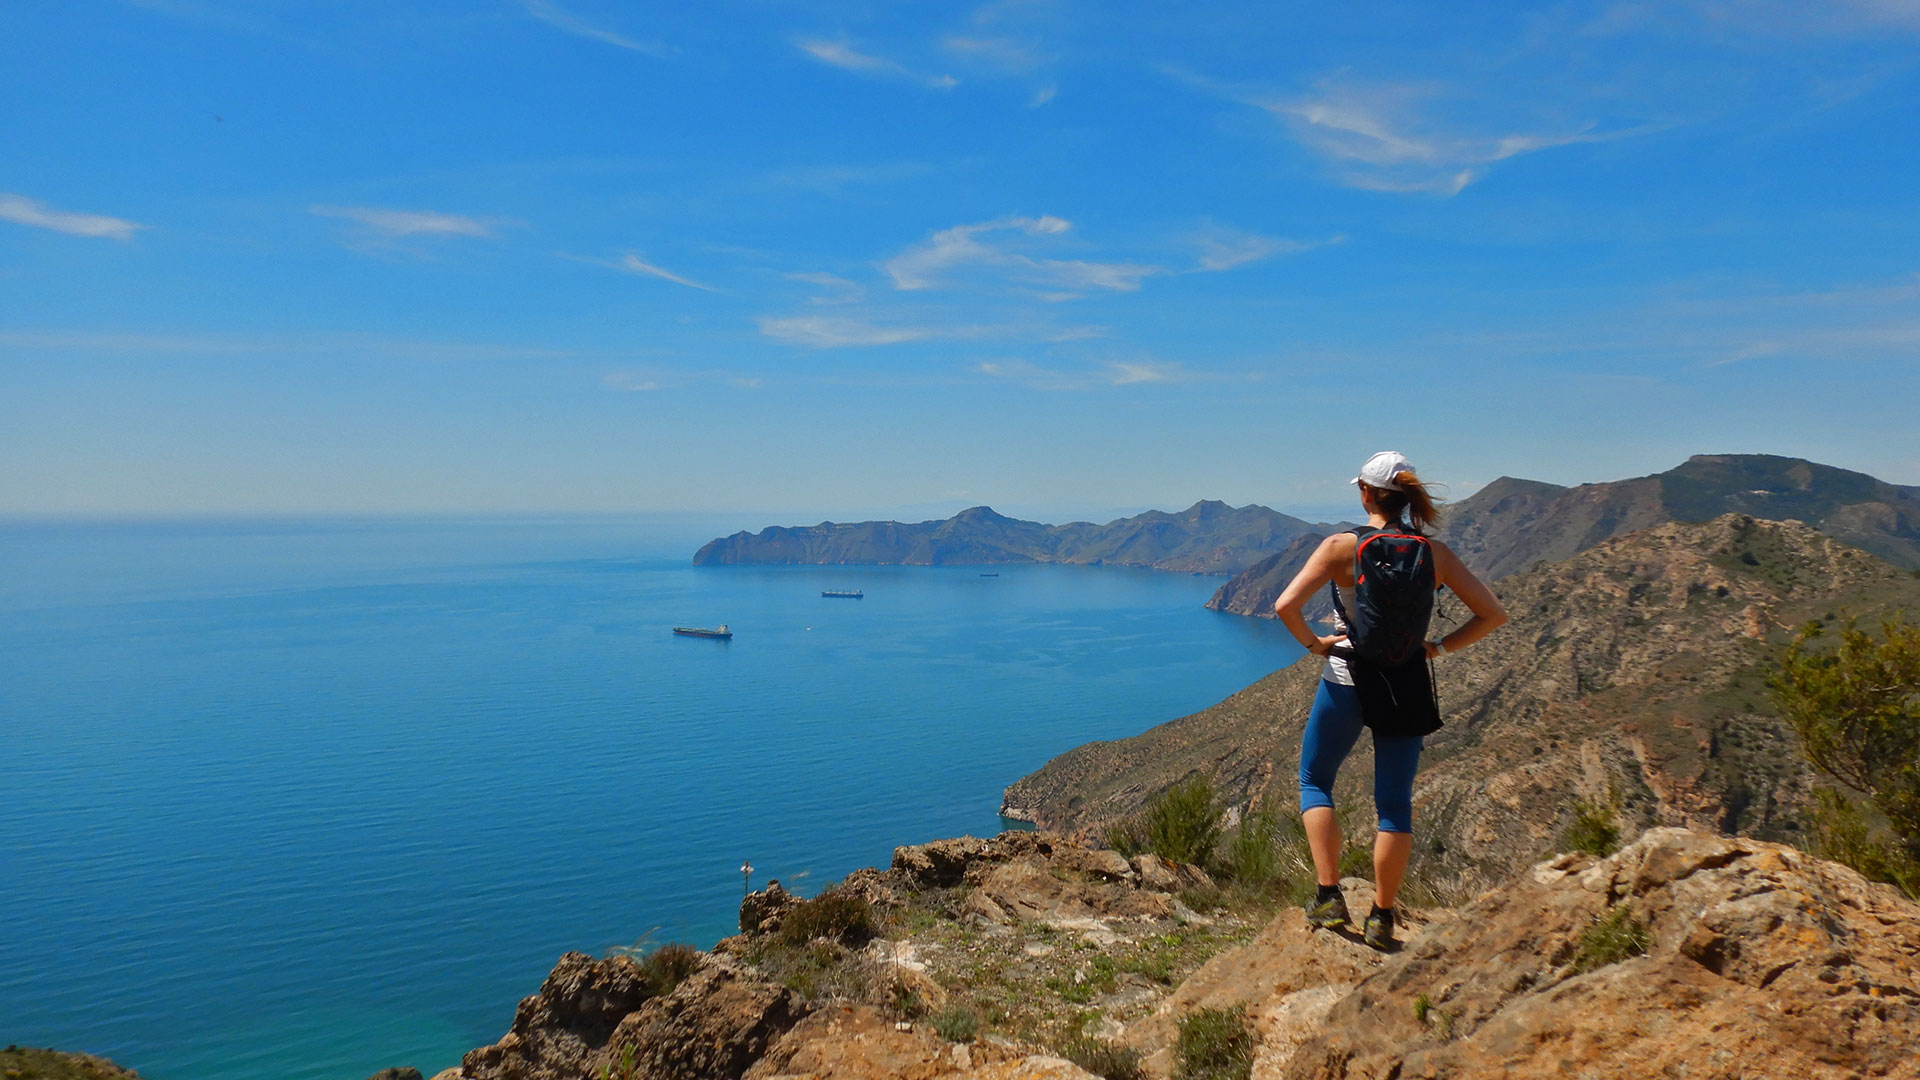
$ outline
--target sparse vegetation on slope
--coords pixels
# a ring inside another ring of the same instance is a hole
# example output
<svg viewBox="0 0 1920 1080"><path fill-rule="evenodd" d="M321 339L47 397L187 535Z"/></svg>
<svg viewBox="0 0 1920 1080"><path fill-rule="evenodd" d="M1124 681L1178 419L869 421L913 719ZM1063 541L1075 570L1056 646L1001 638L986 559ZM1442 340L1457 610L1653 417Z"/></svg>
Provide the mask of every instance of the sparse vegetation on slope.
<svg viewBox="0 0 1920 1080"><path fill-rule="evenodd" d="M1771 686L1782 713L1800 737L1800 746L1811 764L1847 790L1825 789L1811 811L1818 853L1842 862L1876 880L1893 883L1912 896L1920 895L1920 628L1898 615L1883 620L1877 640L1850 620L1830 639L1818 621L1804 628L1787 651ZM1871 814L1846 792L1862 794Z"/></svg>

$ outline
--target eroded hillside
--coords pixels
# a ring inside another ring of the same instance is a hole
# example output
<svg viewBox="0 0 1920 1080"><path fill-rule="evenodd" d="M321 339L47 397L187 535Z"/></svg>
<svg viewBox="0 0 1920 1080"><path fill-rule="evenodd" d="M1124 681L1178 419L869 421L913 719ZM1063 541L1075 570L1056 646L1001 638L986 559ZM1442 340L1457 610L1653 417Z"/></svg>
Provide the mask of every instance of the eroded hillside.
<svg viewBox="0 0 1920 1080"><path fill-rule="evenodd" d="M1702 524L1662 524L1507 579L1497 589L1514 621L1488 640L1435 666L1446 727L1430 738L1416 790L1417 856L1432 871L1507 874L1553 848L1582 798L1597 805L1617 801L1619 818L1631 828L1668 824L1790 840L1811 781L1787 727L1774 715L1765 687L1765 676L1795 627L1810 619L1920 607L1920 578L1800 524L1728 515ZM1292 810L1301 733L1321 664L1309 656L1213 707L1126 739L1088 744L1069 751L1006 789L1003 811L1060 830L1091 828L1138 809L1152 794L1197 771L1212 776L1230 800ZM1372 765L1365 739L1343 771L1338 797L1364 827ZM1456 601L1442 604L1442 619L1463 615Z"/></svg>

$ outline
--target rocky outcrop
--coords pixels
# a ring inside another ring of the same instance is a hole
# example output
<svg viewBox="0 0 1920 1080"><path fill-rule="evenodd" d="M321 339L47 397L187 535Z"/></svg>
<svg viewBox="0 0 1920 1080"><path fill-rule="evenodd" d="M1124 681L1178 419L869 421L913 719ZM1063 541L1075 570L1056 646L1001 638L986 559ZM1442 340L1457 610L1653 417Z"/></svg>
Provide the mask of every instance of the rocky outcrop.
<svg viewBox="0 0 1920 1080"><path fill-rule="evenodd" d="M509 1031L497 1043L468 1052L461 1063L465 1080L572 1080L585 1074L617 1027L654 995L648 981L637 963L625 955L598 959L574 951L563 956L535 994L520 1001Z"/></svg>
<svg viewBox="0 0 1920 1080"><path fill-rule="evenodd" d="M650 1000L621 1022L611 1035L599 1063L612 1069L623 1068L630 1059L636 1076L657 1080L734 1080L765 1054L770 1046L804 1015L805 1009L786 987L763 982L723 958L711 958L705 967L667 995Z"/></svg>
<svg viewBox="0 0 1920 1080"><path fill-rule="evenodd" d="M1154 965L1142 946L1210 934L1213 921L1190 913L1142 917L1128 937L1048 924L1059 883L1091 889L1077 898L1124 930L1123 896L1170 898L1151 884L1198 880L1196 868L1130 861L1044 833L961 838L898 849L894 869L858 873L856 890L916 908L890 926L916 930L869 942L859 961L913 970L956 1000L1013 1002L1055 992L1087 1012L1070 1022L1140 1051L1148 1076L1172 1074L1180 1019L1199 1008L1243 1008L1256 1038L1253 1080L1351 1080L1425 1076L1632 1080L1655 1075L1777 1080L1920 1076L1920 907L1890 888L1781 844L1658 827L1608 859L1564 854L1539 863L1455 910L1423 912L1401 905L1400 946L1384 953L1366 947L1352 931L1311 930L1298 909L1285 908L1156 992L1134 981ZM568 956L516 1016L514 1031L442 1080L627 1077L636 1080L1091 1080L1090 1075L1032 1042L995 1032L944 1039L930 1022L859 997L804 1001L745 964L738 947L713 955L669 993L646 997L608 1028L608 1017L633 1003L633 962ZM963 901L993 895L1011 920L1000 925ZM1342 883L1353 911L1368 908L1371 886L1353 879Z"/></svg>
<svg viewBox="0 0 1920 1080"><path fill-rule="evenodd" d="M758 980L726 956L703 956L700 968L665 995L656 994L641 965L625 955L596 959L577 952L564 955L536 994L520 1002L510 1031L496 1043L467 1052L458 1071L435 1080L574 1080L603 1074L675 1080L718 1080L738 1077L805 1013L786 988Z"/></svg>
<svg viewBox="0 0 1920 1080"><path fill-rule="evenodd" d="M1254 1076L1300 1080L1401 1076L1482 1076L1632 1080L1653 1076L1741 1077L1751 1080L1920 1075L1920 908L1891 889L1785 846L1658 828L1608 859L1560 855L1490 892L1411 941L1327 1010L1309 1039L1280 1046L1269 1036ZM1596 947L1597 928L1618 928L1610 947ZM1269 997L1259 1006L1271 1014L1288 1000Z"/></svg>
<svg viewBox="0 0 1920 1080"><path fill-rule="evenodd" d="M758 933L762 934L776 932L786 913L799 900L775 880L770 880L762 889L751 893L744 899L739 912L739 926L742 933L751 934Z"/></svg>
<svg viewBox="0 0 1920 1080"><path fill-rule="evenodd" d="M7 1080L140 1080L136 1072L123 1068L104 1058L87 1054L62 1052L46 1049L25 1047L9 1044L0 1050L0 1078Z"/></svg>
<svg viewBox="0 0 1920 1080"><path fill-rule="evenodd" d="M1676 825L1791 840L1812 781L1790 729L1774 713L1764 679L1797 624L1847 609L1870 619L1880 610L1920 608L1920 579L1802 525L1730 515L1704 524L1663 524L1504 581L1499 590L1513 623L1475 647L1435 665L1445 727L1429 739L1415 793L1421 863L1430 871L1496 881L1555 848L1581 800L1609 807L1628 836L1649 825ZM1320 661L1308 657L1208 709L1125 739L1078 746L1007 789L1003 801L1050 829L1088 832L1141 806L1155 793L1196 772L1209 775L1232 803L1292 808L1302 727L1319 680ZM1343 771L1335 799L1365 815L1371 751L1364 739ZM1439 626L1463 616L1458 601L1443 601Z"/></svg>
<svg viewBox="0 0 1920 1080"><path fill-rule="evenodd" d="M1173 1071L1178 1019L1196 1009L1245 1007L1262 1047L1297 1046L1313 1036L1330 1008L1364 979L1383 967L1387 956L1365 945L1353 933L1315 932L1308 928L1303 911L1291 908L1280 913L1251 943L1216 956L1191 975L1149 1016L1127 1027L1124 1040L1145 1055L1143 1065L1153 1075L1164 1076ZM1350 878L1341 883L1351 910L1365 912L1373 900L1372 883ZM1401 932L1416 931L1429 921L1428 917L1408 911L1409 921Z"/></svg>
<svg viewBox="0 0 1920 1080"><path fill-rule="evenodd" d="M854 1004L825 1007L798 1024L747 1074L747 1080L939 1080L983 1080L987 1076L1008 1075L1009 1069L1024 1068L1018 1075L1074 1080L1087 1075L1069 1065L1064 1072L1047 1059L1001 1043L957 1043L942 1039L924 1026L895 1020L868 1006Z"/></svg>

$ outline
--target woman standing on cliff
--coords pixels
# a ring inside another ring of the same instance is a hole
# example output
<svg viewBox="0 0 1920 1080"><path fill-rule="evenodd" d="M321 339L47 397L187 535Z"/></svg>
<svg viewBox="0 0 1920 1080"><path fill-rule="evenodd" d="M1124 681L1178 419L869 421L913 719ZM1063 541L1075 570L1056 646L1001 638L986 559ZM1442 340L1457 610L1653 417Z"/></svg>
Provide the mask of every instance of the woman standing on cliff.
<svg viewBox="0 0 1920 1080"><path fill-rule="evenodd" d="M1427 535L1439 514L1411 462L1394 450L1372 455L1354 480L1369 526L1327 537L1276 601L1275 612L1305 649L1327 659L1304 732L1299 771L1302 820L1314 860L1318 889L1308 917L1312 925L1332 928L1351 921L1338 881L1342 839L1331 795L1338 770L1366 726L1374 729L1374 794L1379 826L1374 846L1375 902L1363 926L1366 943L1380 949L1393 942L1394 905L1412 849L1412 786L1425 735L1441 726L1426 662L1471 645L1508 620L1497 599L1445 545ZM1473 614L1467 622L1438 641L1425 639L1435 589L1450 588ZM1334 635L1321 636L1311 632L1302 613L1306 599L1332 584L1336 615ZM1365 585L1367 567L1375 570L1373 585ZM1397 632L1406 642L1397 647L1389 642Z"/></svg>

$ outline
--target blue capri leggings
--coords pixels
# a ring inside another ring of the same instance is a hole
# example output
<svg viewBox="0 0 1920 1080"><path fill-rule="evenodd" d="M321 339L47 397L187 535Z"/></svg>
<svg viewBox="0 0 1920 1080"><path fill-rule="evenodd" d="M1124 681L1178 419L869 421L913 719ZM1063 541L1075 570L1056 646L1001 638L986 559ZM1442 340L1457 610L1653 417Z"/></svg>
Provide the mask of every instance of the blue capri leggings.
<svg viewBox="0 0 1920 1080"><path fill-rule="evenodd" d="M1363 728L1360 701L1355 688L1321 680L1305 729L1299 772L1301 810L1334 806L1331 794L1339 768L1355 744ZM1412 786L1423 744L1423 737L1383 737L1375 734L1374 794L1380 832L1412 833Z"/></svg>

